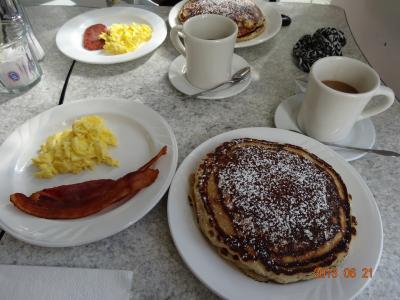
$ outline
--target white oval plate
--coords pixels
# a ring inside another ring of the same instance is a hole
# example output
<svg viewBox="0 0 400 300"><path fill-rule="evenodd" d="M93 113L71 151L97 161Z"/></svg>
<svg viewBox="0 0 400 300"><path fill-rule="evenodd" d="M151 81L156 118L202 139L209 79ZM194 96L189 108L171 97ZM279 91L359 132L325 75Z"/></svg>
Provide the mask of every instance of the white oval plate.
<svg viewBox="0 0 400 300"><path fill-rule="evenodd" d="M203 143L190 153L180 166L174 177L169 191L168 204L168 217L171 233L176 246L183 259L191 270L203 283L220 296L227 299L294 299L298 300L321 299L331 300L338 299L350 299L359 293L368 283L370 279L362 279L362 269L371 267L374 275L380 259L383 243L383 235L381 218L375 201L369 189L361 177L352 166L345 161L341 156L322 144L308 137L285 130L272 128L245 128L227 132L212 138ZM189 176L193 173L201 159L223 142L242 137L256 138L283 143L288 143L300 146L317 155L330 164L342 177L352 197L352 212L358 220L357 235L351 245L350 252L343 264L339 268L339 275L336 279L330 278L312 280L288 284L262 283L252 279L221 258L203 236L198 228L188 200L189 188ZM355 268L357 273L356 278L345 279L342 272L346 268Z"/></svg>
<svg viewBox="0 0 400 300"><path fill-rule="evenodd" d="M262 43L270 39L278 33L281 28L282 22L281 18L281 14L275 9L275 5L262 0L256 0L254 1L260 9L264 15L265 19L265 24L266 28L261 34L253 39L247 41L237 42L235 44L235 48L240 48L254 46ZM188 0L183 0L175 5L170 11L168 18L168 21L171 28L179 24L181 24L177 17L182 7Z"/></svg>
<svg viewBox="0 0 400 300"><path fill-rule="evenodd" d="M176 140L173 131L167 123L157 112L142 104L125 100L97 98L70 102L50 109L27 121L10 135L0 148L0 157L2 157L2 167L0 171L0 227L16 238L32 244L51 247L60 247L81 245L102 239L121 231L133 224L140 219L155 206L165 193L171 181L177 165L178 152ZM131 199L123 203L119 203L111 208L88 217L71 220L52 220L35 217L25 213L14 207L9 200L10 193L20 192L29 195L34 192L45 188L103 178L116 179L136 169L144 164L160 150L163 145L167 145L168 149L167 155L161 157L154 167L160 170L158 177L154 183L141 191ZM115 133L118 140L118 146L110 149L111 155L120 161L120 167L111 167L103 165L96 166L94 170L86 171L75 175L71 174L59 175L51 179L38 179L33 176L35 169L30 160L36 155L39 148L49 135L69 127L75 119L87 114L96 114L104 118L107 126Z"/></svg>
<svg viewBox="0 0 400 300"><path fill-rule="evenodd" d="M98 9L89 11L75 17L64 24L59 30L56 37L56 43L59 50L65 55L75 60L86 63L95 64L111 64L125 62L139 58L153 51L162 44L166 37L167 33L166 25L163 19L154 13L146 10L132 7L110 7L108 8ZM129 24L133 22L140 23L149 25L153 31L152 37L149 41L142 44L139 48L134 51L124 54L115 55L109 54L102 50L88 51L83 46L83 36L85 29L92 25L100 23L109 26L115 23L120 23Z"/></svg>

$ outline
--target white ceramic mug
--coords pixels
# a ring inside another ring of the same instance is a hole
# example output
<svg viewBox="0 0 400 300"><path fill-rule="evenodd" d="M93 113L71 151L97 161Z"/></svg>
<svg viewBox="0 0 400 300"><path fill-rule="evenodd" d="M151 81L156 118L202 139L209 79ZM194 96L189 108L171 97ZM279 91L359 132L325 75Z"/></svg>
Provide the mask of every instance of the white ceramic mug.
<svg viewBox="0 0 400 300"><path fill-rule="evenodd" d="M323 58L314 63L310 71L307 88L305 94L304 100L299 111L297 122L302 131L308 135L318 140L325 142L332 142L340 140L347 136L355 123L360 120L371 117L384 111L390 107L394 101L394 94L391 89L380 85L380 79L376 71L366 64L355 59L337 56ZM329 87L322 82L327 80L343 82L356 89L359 93L353 93L343 92ZM374 99L375 105L366 108L366 106L376 95L381 97Z"/></svg>
<svg viewBox="0 0 400 300"><path fill-rule="evenodd" d="M206 89L211 88L216 85L230 79L234 46L236 39L238 29L236 23L226 17L218 15L199 15L189 19L182 25L178 25L172 28L170 34L171 41L175 47L186 59L186 75L188 80L192 85L202 89ZM184 41L184 46L179 37L182 36Z"/></svg>

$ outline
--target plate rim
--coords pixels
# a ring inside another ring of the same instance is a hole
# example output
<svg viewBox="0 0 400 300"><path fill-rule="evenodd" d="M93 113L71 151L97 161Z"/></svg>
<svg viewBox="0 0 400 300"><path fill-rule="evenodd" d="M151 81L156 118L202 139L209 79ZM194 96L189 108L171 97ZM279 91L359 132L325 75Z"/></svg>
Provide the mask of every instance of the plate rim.
<svg viewBox="0 0 400 300"><path fill-rule="evenodd" d="M137 100L133 101L126 99L116 97L112 97L112 99L105 97L93 98L95 97L88 97L82 99L72 100L64 104L55 106L38 114L27 120L19 126L10 134L7 137L0 146L1 149L9 138L15 134L24 126L25 126L46 114L48 114L52 111L57 111L68 105L79 105L83 103L89 103L93 101L106 103L112 104L116 102L122 103L122 105L134 106L138 105L143 107L156 114L159 119L167 131L172 145L171 149L168 149L172 155L171 167L164 183L154 197L157 200L145 210L134 221L130 220L124 223L125 224L117 227L119 229L111 230L107 235L99 235L93 238L80 239L77 241L70 241L65 240L60 242L53 242L47 239L37 239L22 234L9 226L0 218L0 227L10 235L17 239L30 244L43 247L52 247L56 248L67 247L71 247L83 245L95 242L112 236L126 229L142 219L144 217L160 202L166 193L175 174L178 162L178 147L176 138L171 126L168 123L163 116L149 106L144 104Z"/></svg>
<svg viewBox="0 0 400 300"><path fill-rule="evenodd" d="M56 36L56 45L58 50L63 54L71 59L84 63L90 64L107 65L122 63L138 59L149 54L153 52L164 43L168 33L167 27L165 22L160 16L153 12L149 10L144 9L131 6L116 6L112 7L108 7L95 9L92 9L75 16L64 23L58 30ZM133 56L127 56L123 57L116 55L113 56L114 59L109 61L90 61L80 58L79 56L73 55L66 51L65 50L61 43L61 40L65 30L72 23L83 16L97 12L102 11L113 11L111 10L119 11L126 10L130 10L135 11L139 14L145 14L153 16L162 27L162 31L160 33L160 41L153 46L149 51L135 56L138 53L134 51L124 54L130 54Z"/></svg>
<svg viewBox="0 0 400 300"><path fill-rule="evenodd" d="M234 48L236 49L250 47L258 45L263 43L273 38L281 30L282 26L281 21L278 25L276 30L272 32L268 37L261 39L257 39L257 36L253 39L245 41L240 42L236 42ZM182 6L189 0L182 0L174 5L171 9L168 14L168 23L171 29L175 25L177 25L176 19L177 17L177 13ZM262 5L263 8L270 10L273 14L277 15L281 15L279 11L274 7L278 7L277 6L268 2L261 0L254 0L258 6ZM264 10L260 8L264 15Z"/></svg>
<svg viewBox="0 0 400 300"><path fill-rule="evenodd" d="M173 208L171 203L173 202L172 198L179 198L175 196L171 197L175 190L180 185L178 181L180 174L185 172L184 169L187 164L191 163L193 159L201 160L201 157L197 157L195 152L196 152L210 144L212 144L223 137L228 136L226 139L239 138L239 136L245 136L241 133L251 130L264 130L285 132L287 134L301 136L304 140L312 142L315 146L319 146L333 156L333 159L337 160L345 166L351 176L360 184L362 188L368 195L376 215L379 227L379 235L377 239L379 243L379 251L376 263L373 267L373 274L375 274L379 266L382 255L384 234L381 215L376 200L368 186L357 170L333 150L318 141L306 136L293 132L278 128L266 127L249 127L245 128L239 128L221 133L206 140L197 146L184 158L176 172L169 188L167 208L168 223L172 239L178 252L185 264L197 279L213 292L219 296L225 299L227 296L223 294L218 290L209 285L206 279L193 268L190 262L181 249L177 238L174 234L174 227L172 223L171 218ZM352 295L350 295L349 299L353 299L363 291L371 281L372 277L367 280L364 280L362 284L356 292ZM204 238L204 243L211 247L207 242ZM237 134L237 137L232 137L231 134ZM196 226L198 230L200 229Z"/></svg>

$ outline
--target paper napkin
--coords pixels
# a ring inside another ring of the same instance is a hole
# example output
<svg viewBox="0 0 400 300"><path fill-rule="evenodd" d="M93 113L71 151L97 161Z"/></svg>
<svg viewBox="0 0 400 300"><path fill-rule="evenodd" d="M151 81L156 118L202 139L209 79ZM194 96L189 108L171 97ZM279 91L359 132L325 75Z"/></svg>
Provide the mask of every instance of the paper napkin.
<svg viewBox="0 0 400 300"><path fill-rule="evenodd" d="M10 265L0 265L0 299L25 300L25 299L34 300L103 300L130 300L130 295L133 275L132 271L110 270L70 268L52 267L20 266Z"/></svg>

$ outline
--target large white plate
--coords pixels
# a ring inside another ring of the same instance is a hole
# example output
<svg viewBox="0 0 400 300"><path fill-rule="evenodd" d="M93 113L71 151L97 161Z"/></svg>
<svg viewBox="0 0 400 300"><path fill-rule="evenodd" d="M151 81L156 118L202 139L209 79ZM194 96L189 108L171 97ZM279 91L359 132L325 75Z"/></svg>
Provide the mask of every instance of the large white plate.
<svg viewBox="0 0 400 300"><path fill-rule="evenodd" d="M255 0L255 2L265 16L265 30L258 36L253 39L247 41L237 42L236 41L235 48L249 47L257 45L266 41L270 39L278 33L281 28L282 22L281 18L281 14L275 9L275 5L262 0ZM171 10L169 14L168 21L171 28L177 25L177 24L181 24L177 17L182 7L188 0L183 0L175 5Z"/></svg>
<svg viewBox="0 0 400 300"><path fill-rule="evenodd" d="M339 155L332 150L311 138L285 130L272 128L246 128L227 132L210 139L199 146L186 157L175 175L169 191L168 208L168 220L173 239L178 250L183 259L191 270L203 283L220 296L229 299L294 299L298 300L321 299L348 299L353 297L357 294L368 284L369 280L361 278L363 268L371 267L374 273L379 263L383 242L383 235L381 219L378 209L372 194L359 174ZM351 246L350 252L345 261L339 268L339 276L335 279L318 279L284 285L280 284L258 282L246 276L219 256L213 248L202 235L196 224L188 199L189 188L188 179L204 156L215 149L221 143L240 137L248 137L298 145L317 155L333 166L336 171L340 174L353 198L352 203L352 211L358 220L357 235ZM343 275L344 267L355 268L357 275L355 279L346 279Z"/></svg>
<svg viewBox="0 0 400 300"><path fill-rule="evenodd" d="M77 16L65 23L59 30L56 37L56 43L59 50L67 56L78 61L94 64L109 64L125 62L139 58L153 51L164 42L167 33L167 29L164 20L156 14L146 10L132 7L112 7L100 9L92 10ZM129 24L133 22L147 24L152 28L153 32L152 38L147 42L142 44L139 48L134 51L124 54L115 55L109 54L102 50L92 51L86 50L83 46L83 35L86 28L94 24L100 23L109 26L115 23L122 23Z"/></svg>
<svg viewBox="0 0 400 300"><path fill-rule="evenodd" d="M102 99L98 98L72 102L55 107L29 120L13 132L7 139L0 148L0 156L2 160L2 166L0 170L0 227L15 237L32 244L51 247L74 246L92 242L112 235L128 227L140 219L155 206L165 193L171 181L177 165L178 150L175 137L169 125L159 114L150 108L140 103L114 99ZM15 192L20 192L28 195L43 188L75 183L89 180L105 178L115 179L138 168L145 163L160 150L163 145L168 145L168 154L161 157L155 166L161 171L156 181L150 186L142 190L130 200L122 204L117 204L112 208L84 218L72 220L51 220L39 218L21 212L10 203L9 196ZM49 135L69 127L74 120L86 114L96 114L103 117L108 127L116 134L118 141L118 147L111 149L111 155L120 161L120 166L116 168L103 165L99 165L93 171L86 171L76 175L71 174L59 175L51 179L37 179L33 176L35 169L31 162L31 158L35 156L40 146Z"/></svg>

